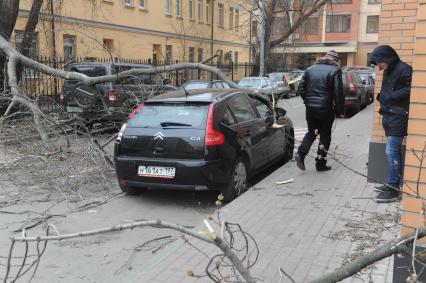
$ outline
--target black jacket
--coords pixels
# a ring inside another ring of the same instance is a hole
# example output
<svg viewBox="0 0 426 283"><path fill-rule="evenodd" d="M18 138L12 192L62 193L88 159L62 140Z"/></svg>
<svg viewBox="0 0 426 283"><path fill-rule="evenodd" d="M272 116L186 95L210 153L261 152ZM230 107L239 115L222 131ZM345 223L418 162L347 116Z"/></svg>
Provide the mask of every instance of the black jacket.
<svg viewBox="0 0 426 283"><path fill-rule="evenodd" d="M342 74L340 67L333 61L326 58L322 58L318 62L307 69L299 85L299 92L305 104L307 117L310 117L318 119L327 119L334 118L335 114L340 115L344 114L344 105L345 99L343 91Z"/></svg>
<svg viewBox="0 0 426 283"><path fill-rule="evenodd" d="M407 134L408 115L412 75L412 67L409 65L401 61L395 50L391 47L387 45L382 45L375 48L371 56L370 62L374 64L378 62L385 62L390 66L384 71L380 94L379 94L378 98L380 102L380 108L379 112L383 117L382 122L386 136L406 136Z"/></svg>

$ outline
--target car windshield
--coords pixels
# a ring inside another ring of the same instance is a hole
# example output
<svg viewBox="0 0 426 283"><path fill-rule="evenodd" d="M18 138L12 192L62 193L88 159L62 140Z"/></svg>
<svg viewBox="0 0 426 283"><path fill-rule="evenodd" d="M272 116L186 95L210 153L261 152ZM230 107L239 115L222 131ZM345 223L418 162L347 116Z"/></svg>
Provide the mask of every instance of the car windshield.
<svg viewBox="0 0 426 283"><path fill-rule="evenodd" d="M272 81L277 82L282 82L283 80L283 74L276 73L272 73L267 75L269 76L269 77Z"/></svg>
<svg viewBox="0 0 426 283"><path fill-rule="evenodd" d="M205 127L208 108L209 104L181 103L146 103L134 117L128 121L127 126L136 128L140 127L149 128L189 128L187 127L203 129Z"/></svg>
<svg viewBox="0 0 426 283"><path fill-rule="evenodd" d="M364 80L368 83L369 81L369 77L368 79L369 75L370 74L363 73L359 73L359 75L362 81L364 81Z"/></svg>
<svg viewBox="0 0 426 283"><path fill-rule="evenodd" d="M241 82L237 83L242 87L257 88L259 88L261 83L261 79L255 78L246 78L239 81Z"/></svg>
<svg viewBox="0 0 426 283"><path fill-rule="evenodd" d="M186 90L199 89L203 89L208 88L210 87L210 83L206 82L190 82L182 85Z"/></svg>
<svg viewBox="0 0 426 283"><path fill-rule="evenodd" d="M89 77L93 77L106 75L107 73L106 66L92 65L70 65L65 68L65 70L75 72L84 74Z"/></svg>

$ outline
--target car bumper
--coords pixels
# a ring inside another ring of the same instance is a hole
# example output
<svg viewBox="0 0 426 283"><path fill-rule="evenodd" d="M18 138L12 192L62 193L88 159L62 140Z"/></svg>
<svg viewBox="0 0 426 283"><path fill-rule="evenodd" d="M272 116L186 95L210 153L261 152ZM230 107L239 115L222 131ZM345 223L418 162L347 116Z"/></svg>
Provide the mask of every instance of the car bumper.
<svg viewBox="0 0 426 283"><path fill-rule="evenodd" d="M171 159L166 160L151 158L145 158L123 157L119 156L114 158L116 172L120 183L125 183L129 186L156 189L200 190L216 189L226 184L228 173L222 168L228 168L222 160L215 160L211 161L201 160L193 160ZM150 166L175 167L175 177L171 179L138 176L137 172L139 165Z"/></svg>

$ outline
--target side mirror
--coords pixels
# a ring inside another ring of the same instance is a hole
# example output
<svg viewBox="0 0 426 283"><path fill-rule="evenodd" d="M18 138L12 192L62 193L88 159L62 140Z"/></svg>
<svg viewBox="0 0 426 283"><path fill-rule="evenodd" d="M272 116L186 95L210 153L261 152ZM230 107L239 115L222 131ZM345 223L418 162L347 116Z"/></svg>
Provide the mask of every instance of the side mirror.
<svg viewBox="0 0 426 283"><path fill-rule="evenodd" d="M285 116L287 111L284 109L280 107L278 107L275 109L277 117L281 117Z"/></svg>

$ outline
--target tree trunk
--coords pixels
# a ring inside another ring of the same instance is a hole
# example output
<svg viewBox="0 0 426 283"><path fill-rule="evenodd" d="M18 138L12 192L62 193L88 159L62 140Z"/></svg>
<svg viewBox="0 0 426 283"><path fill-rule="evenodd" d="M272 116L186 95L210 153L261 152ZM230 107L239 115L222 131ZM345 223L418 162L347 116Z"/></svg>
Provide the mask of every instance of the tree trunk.
<svg viewBox="0 0 426 283"><path fill-rule="evenodd" d="M20 0L2 0L0 3L0 35L9 40L15 26L16 21L18 14ZM6 58L2 52L0 52L0 92L4 91L5 87L4 81L5 81Z"/></svg>
<svg viewBox="0 0 426 283"><path fill-rule="evenodd" d="M40 12L43 2L43 0L33 0L33 2L27 23L25 29L22 42L21 45L21 54L27 57L29 56L29 50L31 46L32 40L33 42L34 32L36 27L38 23Z"/></svg>

